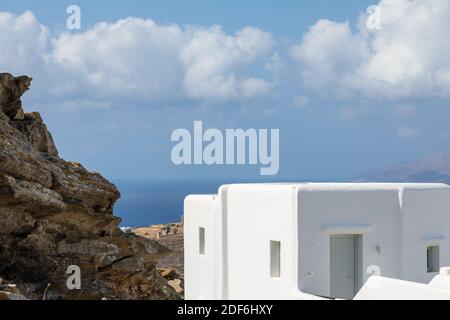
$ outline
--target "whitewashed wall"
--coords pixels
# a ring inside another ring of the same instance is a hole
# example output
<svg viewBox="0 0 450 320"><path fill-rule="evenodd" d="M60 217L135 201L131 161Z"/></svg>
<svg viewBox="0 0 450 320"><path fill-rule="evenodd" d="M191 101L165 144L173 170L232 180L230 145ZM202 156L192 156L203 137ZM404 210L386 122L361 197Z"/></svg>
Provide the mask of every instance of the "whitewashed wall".
<svg viewBox="0 0 450 320"><path fill-rule="evenodd" d="M301 291L324 296L330 296L330 235L335 234L362 234L362 258L363 264L359 267L364 279L359 279L361 286L369 276L366 272L370 266L376 266L380 268L383 275L398 277L400 273L400 222L401 216L397 190L360 190L356 189L338 190L323 190L319 188L300 187L298 192L299 212L299 235L300 251L299 286Z"/></svg>
<svg viewBox="0 0 450 320"><path fill-rule="evenodd" d="M297 290L297 242L296 238L297 232L297 219L294 186L248 185L230 185L228 189L226 214L227 218L228 260L228 299L287 299L289 292ZM270 278L270 240L281 242L281 278Z"/></svg>
<svg viewBox="0 0 450 320"><path fill-rule="evenodd" d="M429 282L438 273L427 273L427 265L426 246L440 245L440 267L450 266L450 245L449 241L450 233L450 189L445 189L417 190L410 190L406 189L403 194L403 224L402 231L403 235L402 266L402 279L407 280L425 283Z"/></svg>
<svg viewBox="0 0 450 320"><path fill-rule="evenodd" d="M185 298L189 300L218 299L222 299L222 294L221 290L222 286L221 280L222 274L220 264L222 260L221 240L220 239L221 235L219 223L220 216L217 207L217 196L213 195L192 195L187 197L184 202L184 236L185 248L184 252L185 266ZM204 255L199 255L199 227L205 228L205 250Z"/></svg>

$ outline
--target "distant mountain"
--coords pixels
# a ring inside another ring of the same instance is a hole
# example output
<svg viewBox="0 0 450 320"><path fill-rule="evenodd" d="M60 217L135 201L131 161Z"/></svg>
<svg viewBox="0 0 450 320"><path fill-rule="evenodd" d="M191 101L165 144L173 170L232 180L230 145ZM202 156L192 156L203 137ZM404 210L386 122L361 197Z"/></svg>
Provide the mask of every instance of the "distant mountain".
<svg viewBox="0 0 450 320"><path fill-rule="evenodd" d="M355 175L351 179L352 181L393 182L441 182L450 184L450 150L438 154L430 156L421 160L408 162L400 162L384 168L366 171Z"/></svg>

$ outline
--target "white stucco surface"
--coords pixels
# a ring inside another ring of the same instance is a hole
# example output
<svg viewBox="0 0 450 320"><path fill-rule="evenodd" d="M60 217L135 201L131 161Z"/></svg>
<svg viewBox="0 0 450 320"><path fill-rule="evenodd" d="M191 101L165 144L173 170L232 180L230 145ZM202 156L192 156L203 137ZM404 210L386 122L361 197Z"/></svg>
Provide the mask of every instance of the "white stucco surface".
<svg viewBox="0 0 450 320"><path fill-rule="evenodd" d="M450 267L444 267L440 269L440 274L435 276L430 282L429 285L439 287L450 289Z"/></svg>
<svg viewBox="0 0 450 320"><path fill-rule="evenodd" d="M228 274L228 297L235 299L283 299L287 298L288 293L297 289L297 228L296 203L293 201L295 197L295 188L289 185L273 187L269 185L261 185L257 187L250 185L229 187L227 197L227 212ZM281 241L281 278L271 278L269 265L270 245L271 240ZM260 291L259 288L266 288Z"/></svg>
<svg viewBox="0 0 450 320"><path fill-rule="evenodd" d="M195 196L189 196L185 199L184 220L184 234L185 248L189 248L185 253L185 277L186 299L194 299L198 300L209 299L222 299L221 284L221 249L219 245L220 230L218 224L219 215L215 214L216 206L216 195L197 195ZM199 228L205 228L205 251L203 255L199 255Z"/></svg>
<svg viewBox="0 0 450 320"><path fill-rule="evenodd" d="M446 288L433 286L426 284L376 276L372 276L365 284L357 294L353 300L450 300L450 289Z"/></svg>
<svg viewBox="0 0 450 320"><path fill-rule="evenodd" d="M307 299L330 296L330 236L335 235L357 235L361 237L361 262L358 266L358 289L362 286L373 273L380 271L381 276L424 283L430 282L438 273L427 273L427 246L437 245L440 249L440 266L450 265L450 188L445 184L313 183L279 183L275 184L242 184L221 186L217 195L193 195L185 198L185 282L187 299ZM280 241L281 276L277 278L270 277L270 241ZM206 228L205 255L198 255L198 227Z"/></svg>

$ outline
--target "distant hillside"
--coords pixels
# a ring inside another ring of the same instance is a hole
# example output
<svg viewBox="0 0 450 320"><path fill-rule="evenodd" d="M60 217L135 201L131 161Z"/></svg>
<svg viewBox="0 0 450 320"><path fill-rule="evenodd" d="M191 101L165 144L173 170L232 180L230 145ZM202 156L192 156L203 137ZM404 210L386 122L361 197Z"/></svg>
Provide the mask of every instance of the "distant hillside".
<svg viewBox="0 0 450 320"><path fill-rule="evenodd" d="M431 156L421 160L408 162L401 162L384 168L366 171L351 177L351 180L355 181L400 182L441 182L450 184L450 150Z"/></svg>

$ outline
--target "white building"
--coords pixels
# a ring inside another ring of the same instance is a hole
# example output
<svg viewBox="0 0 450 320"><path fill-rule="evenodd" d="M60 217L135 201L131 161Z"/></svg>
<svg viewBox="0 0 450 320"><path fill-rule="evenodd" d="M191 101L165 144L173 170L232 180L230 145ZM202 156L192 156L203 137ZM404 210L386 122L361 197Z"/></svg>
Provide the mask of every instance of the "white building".
<svg viewBox="0 0 450 320"><path fill-rule="evenodd" d="M217 195L190 195L185 199L184 216L185 240L185 289L186 299L316 299L320 297L353 298L369 277L374 274L402 280L427 283L437 275L440 267L450 265L450 187L443 184L358 184L294 183L290 184L242 184L221 186Z"/></svg>

